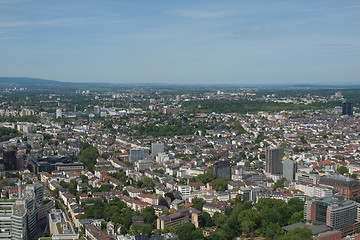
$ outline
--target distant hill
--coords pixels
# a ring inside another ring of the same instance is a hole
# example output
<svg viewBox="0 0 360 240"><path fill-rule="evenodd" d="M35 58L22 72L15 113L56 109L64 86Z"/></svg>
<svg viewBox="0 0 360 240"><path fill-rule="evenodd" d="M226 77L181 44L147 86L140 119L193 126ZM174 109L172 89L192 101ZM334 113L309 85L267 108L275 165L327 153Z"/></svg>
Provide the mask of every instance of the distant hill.
<svg viewBox="0 0 360 240"><path fill-rule="evenodd" d="M71 85L74 83L63 82L51 80L40 79L36 78L18 77L0 77L0 88L19 87L31 88L38 87L51 87Z"/></svg>

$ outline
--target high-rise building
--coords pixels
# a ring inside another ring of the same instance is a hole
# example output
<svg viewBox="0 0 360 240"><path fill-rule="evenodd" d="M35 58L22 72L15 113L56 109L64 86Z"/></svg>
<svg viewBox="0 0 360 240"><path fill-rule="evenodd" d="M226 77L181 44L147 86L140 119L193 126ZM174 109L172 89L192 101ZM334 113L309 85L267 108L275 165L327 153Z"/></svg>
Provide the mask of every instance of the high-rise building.
<svg viewBox="0 0 360 240"><path fill-rule="evenodd" d="M342 115L354 116L353 115L353 110L352 103L347 101L345 102L343 102L342 105Z"/></svg>
<svg viewBox="0 0 360 240"><path fill-rule="evenodd" d="M265 156L266 154L266 162L265 171L266 173L275 174L281 174L283 173L282 168L282 149L280 148L267 148L266 151Z"/></svg>
<svg viewBox="0 0 360 240"><path fill-rule="evenodd" d="M144 148L135 148L130 150L130 156L129 158L131 163L133 163L140 160L144 160L148 159L149 154L149 150Z"/></svg>
<svg viewBox="0 0 360 240"><path fill-rule="evenodd" d="M295 175L297 171L297 162L288 160L284 160L283 163L283 177L290 181L294 181L295 179Z"/></svg>
<svg viewBox="0 0 360 240"><path fill-rule="evenodd" d="M219 161L212 165L212 171L216 178L219 179L224 178L231 179L231 165L229 161Z"/></svg>
<svg viewBox="0 0 360 240"><path fill-rule="evenodd" d="M10 199L0 200L0 239L6 239L10 240L13 239L26 240L34 238L37 230L37 225L40 219L40 216L46 216L40 211L45 211L45 208L43 208L43 196L44 186L37 184L33 185L28 185L23 191L21 196L21 194L18 195L22 197L18 199Z"/></svg>
<svg viewBox="0 0 360 240"><path fill-rule="evenodd" d="M100 115L101 110L100 106L94 106L94 114L99 115Z"/></svg>
<svg viewBox="0 0 360 240"><path fill-rule="evenodd" d="M355 223L357 216L357 206L356 202L352 201L346 201L339 197L324 197L326 198L308 200L304 206L304 217L307 222L312 225L325 225L333 228L338 229L349 226Z"/></svg>
<svg viewBox="0 0 360 240"><path fill-rule="evenodd" d="M151 146L151 156L155 157L159 154L157 153L164 153L164 143L160 142L156 142L158 143L152 143Z"/></svg>
<svg viewBox="0 0 360 240"><path fill-rule="evenodd" d="M63 109L60 108L56 109L56 118L62 118L62 110Z"/></svg>
<svg viewBox="0 0 360 240"><path fill-rule="evenodd" d="M4 150L3 154L3 158L4 166L6 171L13 170L18 170L17 164L16 151L12 150Z"/></svg>

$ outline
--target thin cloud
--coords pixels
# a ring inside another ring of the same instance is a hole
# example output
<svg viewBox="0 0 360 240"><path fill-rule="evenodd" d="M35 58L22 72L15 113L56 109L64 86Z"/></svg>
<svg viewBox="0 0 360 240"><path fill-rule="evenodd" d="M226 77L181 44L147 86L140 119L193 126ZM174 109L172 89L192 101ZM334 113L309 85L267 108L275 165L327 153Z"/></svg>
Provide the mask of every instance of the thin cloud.
<svg viewBox="0 0 360 240"><path fill-rule="evenodd" d="M318 44L318 47L345 47L352 46L352 44L344 43L327 43L325 44Z"/></svg>
<svg viewBox="0 0 360 240"><path fill-rule="evenodd" d="M188 17L196 19L213 18L219 18L228 16L234 14L230 11L208 11L190 10L181 10L177 13L182 16L184 17Z"/></svg>
<svg viewBox="0 0 360 240"><path fill-rule="evenodd" d="M12 22L0 22L0 28L4 28L15 27L27 25L30 23L26 21L14 21Z"/></svg>
<svg viewBox="0 0 360 240"><path fill-rule="evenodd" d="M231 33L234 35L245 35L261 33L274 31L275 30L279 28L280 27L276 24L271 24L271 23L269 24L265 24L261 26L257 27L244 26L240 31L235 31Z"/></svg>
<svg viewBox="0 0 360 240"><path fill-rule="evenodd" d="M9 28L13 27L30 26L52 25L64 25L83 24L102 24L106 23L110 24L115 23L120 23L121 21L108 20L102 21L101 21L103 17L100 18L96 17L71 17L67 18L63 18L51 19L39 21L20 21L4 22L0 22L0 28Z"/></svg>

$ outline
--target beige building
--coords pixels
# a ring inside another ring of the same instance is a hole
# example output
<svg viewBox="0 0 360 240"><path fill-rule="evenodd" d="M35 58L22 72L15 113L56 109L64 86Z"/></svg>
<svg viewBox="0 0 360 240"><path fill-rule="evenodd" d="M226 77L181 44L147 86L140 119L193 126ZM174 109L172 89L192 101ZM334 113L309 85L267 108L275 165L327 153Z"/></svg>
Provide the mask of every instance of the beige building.
<svg viewBox="0 0 360 240"><path fill-rule="evenodd" d="M157 229L163 229L171 227L177 228L188 222L190 222L194 224L196 228L198 228L200 224L200 219L201 211L198 210L193 208L185 208L180 210L173 214L160 216L157 220Z"/></svg>

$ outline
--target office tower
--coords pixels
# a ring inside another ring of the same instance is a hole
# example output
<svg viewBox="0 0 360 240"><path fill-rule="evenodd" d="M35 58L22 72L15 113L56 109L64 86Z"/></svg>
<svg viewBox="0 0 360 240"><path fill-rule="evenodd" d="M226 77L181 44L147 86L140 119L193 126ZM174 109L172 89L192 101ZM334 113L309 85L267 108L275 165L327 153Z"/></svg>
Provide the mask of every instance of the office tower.
<svg viewBox="0 0 360 240"><path fill-rule="evenodd" d="M353 112L352 103L347 101L345 102L343 102L342 107L342 115L344 115L353 116Z"/></svg>
<svg viewBox="0 0 360 240"><path fill-rule="evenodd" d="M307 222L312 225L325 225L337 229L347 227L355 223L357 216L357 206L356 202L352 201L345 201L340 197L324 197L326 198L308 200L305 204L304 209L304 217Z"/></svg>
<svg viewBox="0 0 360 240"><path fill-rule="evenodd" d="M100 115L101 110L100 106L94 106L94 114L99 115Z"/></svg>
<svg viewBox="0 0 360 240"><path fill-rule="evenodd" d="M35 184L37 185L30 185L25 188L22 193L22 197L18 199L4 199L0 200L0 238L9 240L14 239L24 240L33 239L36 233L39 221L41 219L40 216L47 216L41 212L47 210L43 206L43 195L44 187L41 185Z"/></svg>
<svg viewBox="0 0 360 240"><path fill-rule="evenodd" d="M280 148L269 148L267 149L266 150L266 166L265 171L266 173L275 174L282 174L282 149Z"/></svg>
<svg viewBox="0 0 360 240"><path fill-rule="evenodd" d="M157 153L164 153L164 143L158 142L156 143L152 143L151 146L151 156L155 157L159 154Z"/></svg>
<svg viewBox="0 0 360 240"><path fill-rule="evenodd" d="M62 118L62 110L63 109L60 108L56 109L56 118Z"/></svg>
<svg viewBox="0 0 360 240"><path fill-rule="evenodd" d="M229 161L219 161L212 165L212 171L216 178L219 179L224 178L231 179L231 165Z"/></svg>
<svg viewBox="0 0 360 240"><path fill-rule="evenodd" d="M17 164L16 151L12 150L4 150L3 155L4 166L6 171L13 170L18 170Z"/></svg>
<svg viewBox="0 0 360 240"><path fill-rule="evenodd" d="M294 181L295 179L295 175L297 171L297 162L288 160L284 160L283 163L283 177L290 181Z"/></svg>
<svg viewBox="0 0 360 240"><path fill-rule="evenodd" d="M142 160L148 159L149 151L148 149L142 148L134 148L136 149L131 149L130 152L130 162L133 163L137 161Z"/></svg>

